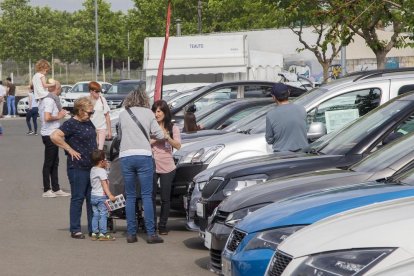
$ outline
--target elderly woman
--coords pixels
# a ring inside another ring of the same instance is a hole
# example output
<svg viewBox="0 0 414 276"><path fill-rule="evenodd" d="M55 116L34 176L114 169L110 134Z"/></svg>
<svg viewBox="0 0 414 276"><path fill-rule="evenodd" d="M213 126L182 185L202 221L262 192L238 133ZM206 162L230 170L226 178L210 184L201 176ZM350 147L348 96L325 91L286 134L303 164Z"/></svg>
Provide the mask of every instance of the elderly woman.
<svg viewBox="0 0 414 276"><path fill-rule="evenodd" d="M156 234L155 227L153 201L152 196L154 167L149 135L151 132L151 139L161 140L165 138L165 135L157 122L153 113L149 107L149 100L145 90L145 86L141 85L127 96L124 101L125 110L120 113L119 120L121 136L120 151L119 155L125 184L126 202L127 234L127 242L132 243L137 242L136 201L136 183L139 182L141 187L141 197L143 202L146 232L148 236L147 244L161 243L164 241Z"/></svg>
<svg viewBox="0 0 414 276"><path fill-rule="evenodd" d="M81 223L82 206L85 199L86 199L88 226L89 233L92 232L91 224L92 212L90 201L91 194L90 171L92 167L91 155L93 150L97 148L96 137L96 131L94 126L90 119L93 113L93 105L89 97L82 97L75 101L74 106L74 117L64 122L61 127L53 132L50 139L58 146L64 149L67 154L67 172L71 188L70 217L70 227L71 237L77 239L84 239L85 235L81 231Z"/></svg>
<svg viewBox="0 0 414 276"><path fill-rule="evenodd" d="M98 83L93 81L88 84L90 94L90 98L94 107L94 113L90 118L92 122L96 128L98 149L102 150L104 146L105 138L111 139L112 138L110 117L109 113L110 109L105 98L101 94L101 85Z"/></svg>

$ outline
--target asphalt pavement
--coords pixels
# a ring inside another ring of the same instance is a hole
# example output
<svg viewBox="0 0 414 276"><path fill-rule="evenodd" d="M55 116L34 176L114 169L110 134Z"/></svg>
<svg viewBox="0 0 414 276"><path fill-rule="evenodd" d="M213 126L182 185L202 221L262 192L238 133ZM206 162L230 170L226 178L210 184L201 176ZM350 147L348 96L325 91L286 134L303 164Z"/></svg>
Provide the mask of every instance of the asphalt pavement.
<svg viewBox="0 0 414 276"><path fill-rule="evenodd" d="M70 197L42 198L42 185L43 145L40 136L26 136L27 129L24 118L12 118L8 119L0 119L0 123L3 127L3 134L0 138L0 257L1 275L165 275L214 275L207 270L209 255L197 233L187 231L184 226L185 222L183 215L173 212L169 222L170 233L162 238L166 241L162 244L146 244L144 232L138 234L138 243L127 244L125 239L126 223L122 220L116 220L116 241L97 241L72 239L68 233ZM66 174L66 160L62 151L60 156L59 177L62 190L70 192L70 188ZM87 234L87 225L85 215L82 216L82 231Z"/></svg>

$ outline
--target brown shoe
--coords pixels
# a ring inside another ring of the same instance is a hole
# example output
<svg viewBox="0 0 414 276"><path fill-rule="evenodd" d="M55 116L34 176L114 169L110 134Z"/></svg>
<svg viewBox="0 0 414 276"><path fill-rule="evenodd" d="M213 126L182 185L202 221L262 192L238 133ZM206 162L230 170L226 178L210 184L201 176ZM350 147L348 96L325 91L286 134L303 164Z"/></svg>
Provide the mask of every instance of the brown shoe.
<svg viewBox="0 0 414 276"><path fill-rule="evenodd" d="M149 244L162 243L165 241L162 238L155 234L151 236L148 236L147 243Z"/></svg>

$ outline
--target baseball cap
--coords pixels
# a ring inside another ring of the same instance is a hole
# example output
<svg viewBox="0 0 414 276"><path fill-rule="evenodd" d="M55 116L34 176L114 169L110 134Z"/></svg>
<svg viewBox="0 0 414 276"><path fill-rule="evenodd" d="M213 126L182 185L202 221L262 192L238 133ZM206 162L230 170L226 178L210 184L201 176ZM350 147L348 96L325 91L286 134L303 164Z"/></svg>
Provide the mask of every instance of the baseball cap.
<svg viewBox="0 0 414 276"><path fill-rule="evenodd" d="M289 87L286 85L282 83L276 83L272 86L271 93L272 95L276 97L276 99L283 98L285 98L289 96Z"/></svg>

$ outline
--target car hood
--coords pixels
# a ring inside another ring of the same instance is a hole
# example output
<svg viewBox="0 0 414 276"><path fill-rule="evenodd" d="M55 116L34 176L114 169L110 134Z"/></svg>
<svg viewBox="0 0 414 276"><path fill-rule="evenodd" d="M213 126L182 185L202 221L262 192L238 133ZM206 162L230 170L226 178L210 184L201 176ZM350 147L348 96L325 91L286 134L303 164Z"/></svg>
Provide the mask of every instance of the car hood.
<svg viewBox="0 0 414 276"><path fill-rule="evenodd" d="M81 92L71 93L69 92L65 94L64 98L67 99L77 99L81 97L91 96L89 92L85 93Z"/></svg>
<svg viewBox="0 0 414 276"><path fill-rule="evenodd" d="M414 255L414 237L411 230L414 226L414 201L412 197L409 198L399 199L371 205L351 210L328 218L320 221L295 233L282 243L280 245L278 249L283 252L290 254L295 258L321 252L357 248L372 248L391 247L402 248Z"/></svg>
<svg viewBox="0 0 414 276"><path fill-rule="evenodd" d="M314 173L299 177L289 177L281 180L277 180L254 185L246 188L232 195L224 200L220 205L219 209L223 212L233 212L237 210L265 203L271 203L283 200L295 196L299 196L329 188L338 187L351 183L359 183L367 180L373 173L369 173L357 172L342 170L341 171L335 170L333 171L323 171Z"/></svg>
<svg viewBox="0 0 414 276"><path fill-rule="evenodd" d="M221 134L225 134L228 133L222 130L217 130L211 129L213 130L200 130L195 132L189 133L181 133L181 138L182 142L190 141L194 139L195 139L199 140L204 139L210 136L221 135Z"/></svg>
<svg viewBox="0 0 414 276"><path fill-rule="evenodd" d="M327 189L323 191L310 194L306 196L298 197L281 202L274 203L260 209L249 215L237 225L237 228L244 232L250 233L264 230L292 225L308 225L332 215L345 211L375 203L406 197L414 196L414 187L408 186L398 185L394 183L385 183L373 181L331 189Z"/></svg>
<svg viewBox="0 0 414 276"><path fill-rule="evenodd" d="M272 158L268 158L263 160L259 159L249 162L251 163L235 164L224 167L216 171L214 176L218 177L222 177L227 179L245 176L255 174L267 174L272 179L278 177L285 176L308 171L332 167L336 167L337 163L344 157L341 155L333 155L317 156L300 152L287 154L274 153Z"/></svg>
<svg viewBox="0 0 414 276"><path fill-rule="evenodd" d="M122 100L129 94L104 94L104 98L105 97L107 101L114 100Z"/></svg>

